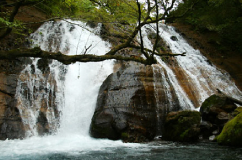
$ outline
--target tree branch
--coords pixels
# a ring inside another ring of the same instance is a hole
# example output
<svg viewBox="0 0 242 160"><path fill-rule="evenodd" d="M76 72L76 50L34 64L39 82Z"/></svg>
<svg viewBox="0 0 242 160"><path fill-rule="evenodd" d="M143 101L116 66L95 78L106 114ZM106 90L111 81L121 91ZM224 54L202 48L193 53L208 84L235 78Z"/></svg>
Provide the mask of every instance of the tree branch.
<svg viewBox="0 0 242 160"><path fill-rule="evenodd" d="M138 62L144 64L146 64L146 62L143 58L131 57L126 57L118 55L100 55L102 56L94 55L89 55L91 54L83 55L85 54L79 55L67 55L63 54L60 52L55 53L51 52L44 51L42 50L38 47L30 49L25 48L7 51L0 51L0 59L15 59L19 57L29 57L42 58L53 59L58 61L64 64L68 65L72 63L79 62L99 62L101 61L113 59L127 61L133 61Z"/></svg>
<svg viewBox="0 0 242 160"><path fill-rule="evenodd" d="M67 55L63 54L60 52L55 53L51 52L44 51L39 48L40 47L36 47L31 49L25 48L18 49L7 51L0 51L0 59L15 59L21 57L29 57L42 58L53 59L58 61L64 64L68 65L72 63L79 62L98 62L112 59L126 61L132 61L147 65L150 65L148 61L140 57L132 57L134 56L128 57L117 55L100 55L102 56L86 54L78 55ZM185 53L181 54L172 54L168 53L164 54L160 54L156 53L156 55L161 56L185 56Z"/></svg>
<svg viewBox="0 0 242 160"><path fill-rule="evenodd" d="M156 48L157 48L157 46L159 39L159 27L158 23L159 15L158 3L157 0L155 0L156 12L156 21L157 19L156 24L156 38L155 43L153 47L152 58L154 56Z"/></svg>
<svg viewBox="0 0 242 160"><path fill-rule="evenodd" d="M144 47L142 33L141 28L140 26L139 31L140 35L139 33L140 37L140 39L141 45L140 43L141 47L141 52L144 53ZM138 12L139 14L138 21L139 27L141 23L141 10L139 1L137 0ZM146 58L148 58L147 56Z"/></svg>

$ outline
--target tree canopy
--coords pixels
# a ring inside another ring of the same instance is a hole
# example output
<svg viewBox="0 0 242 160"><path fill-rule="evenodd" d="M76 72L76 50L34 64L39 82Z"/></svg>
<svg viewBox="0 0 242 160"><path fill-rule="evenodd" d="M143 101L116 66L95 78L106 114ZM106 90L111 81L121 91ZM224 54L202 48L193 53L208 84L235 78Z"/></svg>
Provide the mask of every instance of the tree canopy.
<svg viewBox="0 0 242 160"><path fill-rule="evenodd" d="M178 22L186 23L192 25L197 30L201 32L207 32L207 31L216 33L218 35L215 37L211 37L211 42L215 45L220 49L225 51L232 48L232 49L242 53L242 12L242 0L184 0L184 3L180 3L177 9L170 14L169 17L170 21L175 20Z"/></svg>
<svg viewBox="0 0 242 160"><path fill-rule="evenodd" d="M173 9L176 0L166 1L168 0L148 0L144 3L142 3L138 0L118 0L116 1L110 0L55 0L51 1L43 0L19 0L17 1L0 4L1 12L1 16L0 23L2 24L0 36L0 40L5 38L11 33L13 29L20 27L20 28L26 25L20 22L16 23L14 19L19 10L22 6L31 5L37 7L50 15L50 19L60 19L68 17L81 19L83 21L93 21L111 25L117 25L120 27L128 25L129 31L126 33L124 41L112 47L112 49L103 56L85 55L79 55L69 58L65 55L59 52L55 53L46 52L39 49L21 49L9 51L0 51L0 58L10 59L14 57L40 57L52 59L56 59L66 64L73 63L77 61L83 62L92 61L99 61L107 59L113 59L135 61L148 65L156 63L154 55L165 56L176 56L180 55L184 56L184 54L179 54L161 53L161 51L157 49L157 44L159 40L159 30L158 23L167 17L169 12ZM146 49L144 46L141 32L141 28L150 23L156 23L156 39L152 50ZM114 55L119 51L126 48L134 48L140 50L140 53L144 55L145 58L130 57L130 58ZM12 10L9 13L2 11L5 7L9 7ZM134 43L138 34L140 37L140 44ZM162 15L159 11L162 8L164 11Z"/></svg>

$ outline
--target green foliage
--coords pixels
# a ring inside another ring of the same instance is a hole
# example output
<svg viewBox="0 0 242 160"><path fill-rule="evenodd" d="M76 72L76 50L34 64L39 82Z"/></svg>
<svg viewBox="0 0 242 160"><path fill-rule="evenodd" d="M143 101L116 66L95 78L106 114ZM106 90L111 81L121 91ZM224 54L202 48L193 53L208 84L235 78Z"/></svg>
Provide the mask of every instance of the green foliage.
<svg viewBox="0 0 242 160"><path fill-rule="evenodd" d="M85 19L88 20L94 21L107 23L109 22L116 23L114 22L125 24L129 24L136 23L138 18L138 10L137 5L135 0L115 0L117 1L109 0L100 0L95 3L88 0L84 0L81 5L81 8L79 12L80 17ZM142 10L142 14L146 11Z"/></svg>
<svg viewBox="0 0 242 160"><path fill-rule="evenodd" d="M190 24L194 26L197 30L202 31L216 32L219 35L217 41L220 41L219 45L225 45L235 49L242 52L242 29L241 31L242 25L241 21L242 19L242 0L186 0L185 2L180 4L176 10L171 13L170 17L181 17L177 21Z"/></svg>
<svg viewBox="0 0 242 160"><path fill-rule="evenodd" d="M79 10L82 12L87 13L95 9L95 7L92 2L91 2L88 0L83 0L79 3L80 7L79 5Z"/></svg>
<svg viewBox="0 0 242 160"><path fill-rule="evenodd" d="M10 22L5 19L0 17L0 23L3 27L4 26L11 28L15 28L18 27L22 28L25 27L21 24L22 23L18 21L12 22Z"/></svg>
<svg viewBox="0 0 242 160"><path fill-rule="evenodd" d="M138 10L137 5L135 0L115 0L117 1L109 0L96 0L95 2L91 0L58 0L46 1L46 0L38 4L38 7L45 12L51 15L52 16L64 16L64 17L68 16L80 18L84 19L87 21L108 22L116 22L128 24L132 23L136 23L138 16ZM145 12L143 9L142 11L143 15Z"/></svg>

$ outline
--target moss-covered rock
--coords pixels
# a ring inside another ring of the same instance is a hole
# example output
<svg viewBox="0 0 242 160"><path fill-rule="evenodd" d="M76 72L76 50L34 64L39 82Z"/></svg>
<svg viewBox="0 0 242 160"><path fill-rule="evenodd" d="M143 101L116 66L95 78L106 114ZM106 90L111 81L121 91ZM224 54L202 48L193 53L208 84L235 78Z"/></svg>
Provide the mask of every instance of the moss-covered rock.
<svg viewBox="0 0 242 160"><path fill-rule="evenodd" d="M227 97L223 95L217 94L218 95L213 95L206 99L203 103L200 109L200 112L202 117L203 123L201 124L210 124L208 125L202 125L200 126L201 132L201 136L202 134L203 138L207 139L211 136L217 135L220 134L226 122L234 117L234 111L237 107L232 100Z"/></svg>
<svg viewBox="0 0 242 160"><path fill-rule="evenodd" d="M208 119L211 117L206 117L207 114L216 114L220 111L222 110L226 112L230 112L234 111L237 107L234 103L234 102L229 99L225 96L219 95L215 95L215 94L211 96L204 101L200 109L201 114L202 112L202 117L206 119Z"/></svg>
<svg viewBox="0 0 242 160"><path fill-rule="evenodd" d="M231 113L237 108L233 101L232 101L228 98L226 96L220 95L212 95L204 101L200 109L201 114L202 118L203 121L207 121L213 124L220 125L222 125L223 126L228 120L232 118L230 114Z"/></svg>
<svg viewBox="0 0 242 160"><path fill-rule="evenodd" d="M163 136L164 140L178 141L183 142L192 142L198 140L198 137L200 132L200 128L199 128L201 117L199 112L195 111L181 111L177 112L170 112L167 116L165 122L165 130Z"/></svg>
<svg viewBox="0 0 242 160"><path fill-rule="evenodd" d="M241 111L238 115L227 123L226 124L223 129L220 135L216 138L218 143L220 144L234 146L242 147L242 113Z"/></svg>

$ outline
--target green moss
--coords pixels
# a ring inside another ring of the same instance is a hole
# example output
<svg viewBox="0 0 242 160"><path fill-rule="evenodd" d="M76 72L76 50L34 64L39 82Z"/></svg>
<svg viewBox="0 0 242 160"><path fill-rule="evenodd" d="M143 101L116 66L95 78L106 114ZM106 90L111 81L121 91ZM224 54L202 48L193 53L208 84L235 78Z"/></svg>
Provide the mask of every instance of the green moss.
<svg viewBox="0 0 242 160"><path fill-rule="evenodd" d="M235 110L237 107L234 103L234 102L230 100L230 99L225 96L219 95L213 95L211 96L204 101L201 106L200 111L202 113L206 112L208 113L211 108L214 108L221 109L227 112L231 112Z"/></svg>
<svg viewBox="0 0 242 160"><path fill-rule="evenodd" d="M234 118L228 122L227 122L222 131L220 135L216 138L218 143L221 144L226 145L237 146L241 147L242 145L242 112L239 114Z"/></svg>
<svg viewBox="0 0 242 160"><path fill-rule="evenodd" d="M188 134L190 130L191 129L188 129L184 131L180 136L181 139L183 139L188 136Z"/></svg>
<svg viewBox="0 0 242 160"><path fill-rule="evenodd" d="M126 132L122 132L121 135L121 139L125 139L129 138L129 134Z"/></svg>
<svg viewBox="0 0 242 160"><path fill-rule="evenodd" d="M234 110L233 115L234 116L236 116L242 112L242 107L238 107Z"/></svg>

